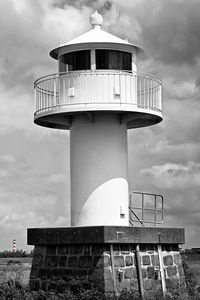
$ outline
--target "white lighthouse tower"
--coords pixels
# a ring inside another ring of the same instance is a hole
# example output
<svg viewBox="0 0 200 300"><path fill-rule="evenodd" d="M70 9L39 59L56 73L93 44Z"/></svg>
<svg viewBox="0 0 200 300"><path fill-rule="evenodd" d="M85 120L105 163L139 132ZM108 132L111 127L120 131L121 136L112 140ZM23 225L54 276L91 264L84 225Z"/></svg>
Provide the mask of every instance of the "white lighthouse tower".
<svg viewBox="0 0 200 300"><path fill-rule="evenodd" d="M30 278L30 289L44 288L45 292L52 288L50 283L62 279L67 282L67 286L73 285L90 288L94 287L117 299L119 295L125 291L133 293L133 299L137 290L142 299L148 299L150 295L157 299L161 294L165 297L168 287L174 287L177 295L177 289L184 294L183 286L185 281L179 246L184 243L185 236L183 228L144 227L144 223L161 224L163 217L163 196L154 194L135 192L130 194L130 208L129 204L129 187L128 170L127 131L136 128L153 125L162 121L162 108L161 81L152 75L137 73L137 60L140 49L126 40L121 39L108 33L101 29L103 20L101 15L95 12L90 18L92 29L84 34L51 51L49 55L58 61L58 73L40 78L35 83L35 106L34 122L39 125L51 128L70 130L71 226L62 228L28 228L28 245L34 245L34 253ZM133 200L132 195L137 197L141 195L141 208ZM144 217L150 213L153 215L153 221ZM138 227L133 226L135 221L140 223ZM154 206L148 206L151 200ZM157 217L161 216L161 222ZM137 213L142 209L141 214Z"/></svg>
<svg viewBox="0 0 200 300"><path fill-rule="evenodd" d="M128 166L127 147L127 130L152 125L162 121L161 81L152 75L137 74L137 56L140 49L126 40L121 39L101 29L103 20L101 15L96 12L90 16L91 30L82 35L51 51L49 55L58 61L58 73L38 79L35 83L35 109L34 122L39 125L52 128L70 130L70 161L71 201L71 226L91 226L104 225L129 226L129 214L128 210L129 204Z"/></svg>

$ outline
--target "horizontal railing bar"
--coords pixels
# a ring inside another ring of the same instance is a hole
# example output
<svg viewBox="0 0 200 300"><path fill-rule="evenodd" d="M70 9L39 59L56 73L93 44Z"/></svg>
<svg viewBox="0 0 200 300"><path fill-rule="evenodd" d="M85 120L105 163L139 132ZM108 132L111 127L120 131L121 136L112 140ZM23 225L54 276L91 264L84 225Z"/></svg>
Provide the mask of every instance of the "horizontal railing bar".
<svg viewBox="0 0 200 300"><path fill-rule="evenodd" d="M149 211L153 212L158 211L156 212L161 212L164 210L160 209L153 209L147 208L143 208L143 211ZM135 207L131 206L132 209L136 209L141 210L141 207Z"/></svg>
<svg viewBox="0 0 200 300"><path fill-rule="evenodd" d="M34 114L37 115L37 114L42 112L43 111L48 109L61 107L64 106L68 106L81 105L85 105L85 106L93 104L107 104L122 105L120 104L125 105L130 105L135 106L141 108L146 108L160 112L163 112L159 109L148 106L136 105L138 104L123 102L98 102L94 101L96 102L83 102L71 103L55 105L47 107L41 109L36 111Z"/></svg>
<svg viewBox="0 0 200 300"><path fill-rule="evenodd" d="M163 195L159 194L155 194L147 192L141 192L135 191L137 192L133 191L135 192L131 192L130 195L133 194L143 194L155 196L155 195L160 197L163 198Z"/></svg>
<svg viewBox="0 0 200 300"><path fill-rule="evenodd" d="M155 221L157 222L153 221L149 221L144 219L138 219L140 220L134 219L136 220L131 219L131 220L133 223L136 222L142 223L140 222L146 223L161 224L163 224L164 221L163 220L161 221Z"/></svg>
<svg viewBox="0 0 200 300"><path fill-rule="evenodd" d="M54 73L47 75L41 77L35 80L34 85L34 86L42 79L52 79L59 78L64 75L70 76L74 76L86 74L87 75L102 74L106 74L106 75L110 73L115 74L122 74L130 76L130 75L143 78L153 79L155 82L162 83L161 79L152 74L148 73L128 72L130 71L123 70L119 70L109 69L107 70L96 70L72 71L64 72Z"/></svg>

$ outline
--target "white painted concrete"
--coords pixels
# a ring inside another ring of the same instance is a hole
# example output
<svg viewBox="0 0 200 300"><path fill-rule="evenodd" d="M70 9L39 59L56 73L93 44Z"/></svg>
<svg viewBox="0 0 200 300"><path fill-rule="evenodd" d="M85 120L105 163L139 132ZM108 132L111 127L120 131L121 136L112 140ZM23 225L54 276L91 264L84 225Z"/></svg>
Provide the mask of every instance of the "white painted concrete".
<svg viewBox="0 0 200 300"><path fill-rule="evenodd" d="M91 120L86 114L73 117L70 133L70 153L71 175L71 220L72 226L110 225L129 225L128 207L129 193L128 184L127 141L127 130L125 124L121 125L118 115L113 113L98 113L90 116Z"/></svg>
<svg viewBox="0 0 200 300"><path fill-rule="evenodd" d="M50 52L50 56L58 60L59 73L44 77L35 82L35 94L36 110L34 120L38 125L60 129L70 129L71 199L71 226L120 225L129 226L129 220L128 210L129 202L127 147L127 128L133 128L152 125L162 121L161 81L149 76L137 74L137 58L140 48L128 42L101 30L102 18L96 11L90 19L93 29L61 46L54 49ZM123 51L132 53L132 72L121 70L96 70L95 49L105 49ZM62 60L62 55L78 50L90 50L91 58L91 70L68 71L67 67Z"/></svg>

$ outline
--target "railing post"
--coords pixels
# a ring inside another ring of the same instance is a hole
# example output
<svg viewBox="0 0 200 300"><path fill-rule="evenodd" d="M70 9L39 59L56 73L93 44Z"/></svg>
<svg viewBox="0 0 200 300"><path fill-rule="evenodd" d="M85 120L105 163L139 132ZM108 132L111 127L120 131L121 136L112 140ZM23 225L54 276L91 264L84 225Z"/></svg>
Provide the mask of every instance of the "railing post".
<svg viewBox="0 0 200 300"><path fill-rule="evenodd" d="M164 203L163 196L161 196L162 198L162 222L164 219Z"/></svg>
<svg viewBox="0 0 200 300"><path fill-rule="evenodd" d="M154 210L155 208L154 213L154 227L156 227L156 207L157 209L156 200L156 195L154 195Z"/></svg>
<svg viewBox="0 0 200 300"><path fill-rule="evenodd" d="M37 96L36 87L34 84L34 103L35 111L39 110L38 109L37 104L38 106Z"/></svg>
<svg viewBox="0 0 200 300"><path fill-rule="evenodd" d="M144 225L144 195L142 192L142 225Z"/></svg>
<svg viewBox="0 0 200 300"><path fill-rule="evenodd" d="M162 109L162 100L161 102L162 96L162 85L160 80L159 83L159 107L161 111Z"/></svg>
<svg viewBox="0 0 200 300"><path fill-rule="evenodd" d="M40 110L42 105L40 104L42 103L41 98L41 91L40 90L38 91L39 95L39 108Z"/></svg>
<svg viewBox="0 0 200 300"><path fill-rule="evenodd" d="M147 74L146 81L147 97L147 107L150 108L150 103L149 90L149 77Z"/></svg>

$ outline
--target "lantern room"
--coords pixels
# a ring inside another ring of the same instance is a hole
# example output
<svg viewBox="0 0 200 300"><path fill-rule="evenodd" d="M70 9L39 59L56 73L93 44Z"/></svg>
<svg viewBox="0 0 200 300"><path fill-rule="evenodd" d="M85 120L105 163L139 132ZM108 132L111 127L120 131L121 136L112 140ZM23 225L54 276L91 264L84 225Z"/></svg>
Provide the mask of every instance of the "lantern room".
<svg viewBox="0 0 200 300"><path fill-rule="evenodd" d="M54 49L50 52L50 56L58 61L58 73L46 76L35 81L35 111L34 120L36 124L48 127L62 129L70 129L73 115L83 113L91 114L101 112L114 112L118 114L121 122L126 124L127 128L134 128L152 125L162 121L161 81L154 76L147 74L139 74L137 71L137 57L141 49L128 41L117 37L101 29L103 19L101 15L95 12L90 18L92 29L78 37Z"/></svg>

